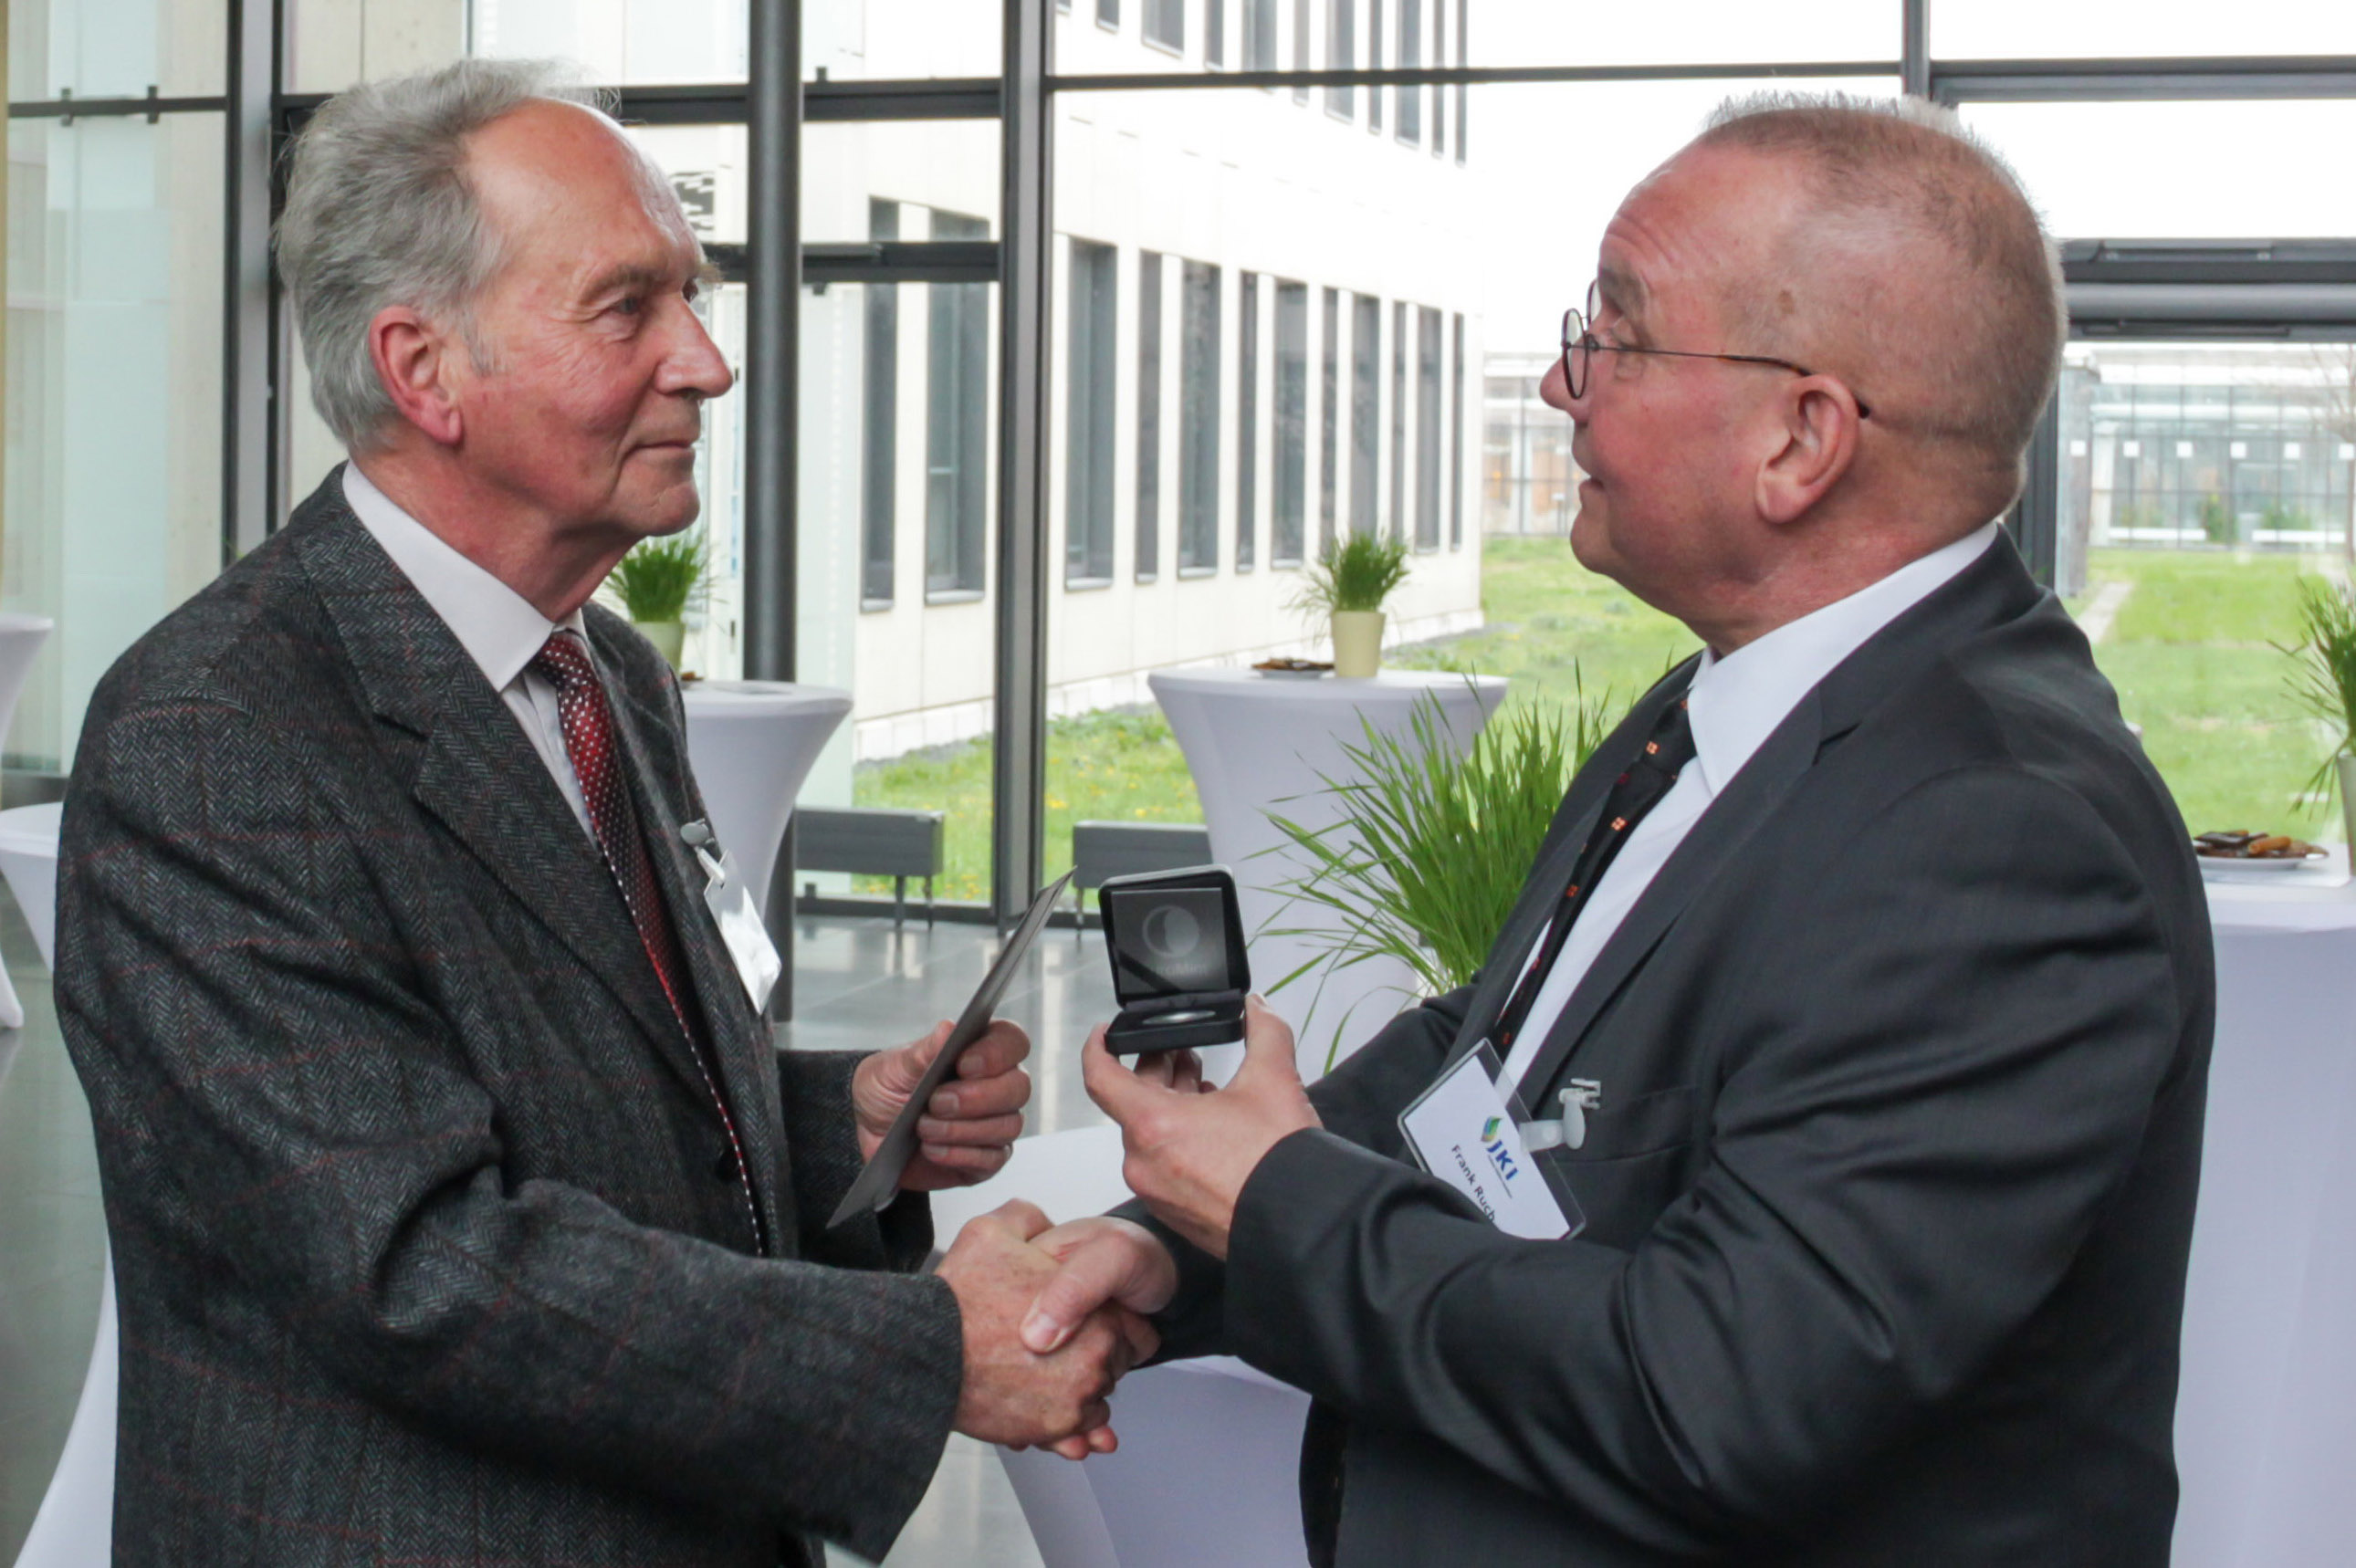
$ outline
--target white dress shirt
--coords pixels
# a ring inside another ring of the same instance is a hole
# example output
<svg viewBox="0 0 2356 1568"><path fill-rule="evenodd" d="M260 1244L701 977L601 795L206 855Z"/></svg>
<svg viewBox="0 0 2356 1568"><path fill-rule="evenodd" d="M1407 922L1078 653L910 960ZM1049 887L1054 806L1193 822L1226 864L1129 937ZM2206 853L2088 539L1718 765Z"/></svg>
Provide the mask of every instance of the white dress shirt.
<svg viewBox="0 0 2356 1568"><path fill-rule="evenodd" d="M509 587L440 538L391 500L353 464L346 464L343 479L345 497L359 519L453 633L516 718L584 829L594 837L582 793L564 742L555 688L526 667L559 629L584 632L580 610L553 624Z"/></svg>
<svg viewBox="0 0 2356 1568"><path fill-rule="evenodd" d="M1921 558L1863 590L1788 624L1719 659L1706 649L1686 700L1697 752L1668 794L1638 823L1581 909L1513 1045L1501 1082L1519 1084L1591 964L1674 851L1764 741L1810 690L1875 634L1960 572L1993 544L2001 525L1994 521L1959 540ZM1540 941L1526 962L1524 976L1544 949Z"/></svg>

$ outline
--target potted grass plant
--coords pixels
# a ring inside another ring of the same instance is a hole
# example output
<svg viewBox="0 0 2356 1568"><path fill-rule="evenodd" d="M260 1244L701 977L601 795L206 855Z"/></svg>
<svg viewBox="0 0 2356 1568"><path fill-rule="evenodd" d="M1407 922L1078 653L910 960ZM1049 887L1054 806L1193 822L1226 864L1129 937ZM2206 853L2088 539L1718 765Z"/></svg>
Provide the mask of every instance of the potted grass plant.
<svg viewBox="0 0 2356 1568"><path fill-rule="evenodd" d="M1327 543L1305 573L1294 607L1305 615L1324 615L1328 620L1337 677L1370 677L1377 673L1386 617L1382 605L1408 573L1408 546L1403 540L1387 539L1378 535L1353 533Z"/></svg>
<svg viewBox="0 0 2356 1568"><path fill-rule="evenodd" d="M642 540L618 561L605 583L631 622L677 670L682 656L685 613L706 586L707 548L700 528L675 535Z"/></svg>
<svg viewBox="0 0 2356 1568"><path fill-rule="evenodd" d="M1444 709L1429 693L1419 700L1406 733L1387 733L1365 720L1364 741L1344 746L1349 763L1341 780L1319 775L1337 817L1318 828L1270 812L1297 874L1277 884L1288 900L1263 934L1313 937L1332 944L1328 950L1278 980L1272 991L1317 973L1318 983L1337 971L1379 958L1398 958L1412 971L1421 994L1437 995L1470 981L1511 912L1573 773L1622 716L1610 693L1588 699L1574 666L1574 700L1569 707L1531 704L1512 709L1484 728L1468 749L1451 733ZM1299 904L1322 912L1328 923L1315 927L1274 925ZM1342 1035L1338 1027L1325 1065L1333 1067Z"/></svg>
<svg viewBox="0 0 2356 1568"><path fill-rule="evenodd" d="M2310 577L2300 580L2300 624L2297 641L2285 649L2299 661L2292 680L2294 695L2334 733L2333 746L2309 786L2311 793L2326 793L2336 782L2348 842L2356 853L2356 591Z"/></svg>

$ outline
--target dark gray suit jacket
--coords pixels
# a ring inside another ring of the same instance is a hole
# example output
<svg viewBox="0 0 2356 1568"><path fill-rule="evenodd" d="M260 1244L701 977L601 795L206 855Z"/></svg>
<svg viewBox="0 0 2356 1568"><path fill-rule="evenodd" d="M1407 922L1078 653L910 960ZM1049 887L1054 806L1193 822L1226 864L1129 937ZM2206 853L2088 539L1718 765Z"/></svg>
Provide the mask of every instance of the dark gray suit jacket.
<svg viewBox="0 0 2356 1568"><path fill-rule="evenodd" d="M767 1564L817 1562L819 1534L880 1558L923 1492L942 1448L962 1377L959 1314L944 1283L909 1275L931 1239L921 1200L832 1235L819 1226L857 1170L847 1054L778 1054L733 972L677 834L701 809L687 768L679 691L661 658L615 616L592 607L587 626L633 766L630 780L777 1257L757 1258L718 1119L611 878L514 718L446 627L343 504L337 471L281 531L140 641L103 680L90 707L63 819L57 995L65 1034L91 1104L120 1291L123 1364L114 1555L123 1564Z"/></svg>
<svg viewBox="0 0 2356 1568"><path fill-rule="evenodd" d="M1575 780L1522 901L1477 983L1408 1013L1312 1092L1326 1125L1278 1144L1242 1192L1225 1273L1179 1243L1187 1285L1162 1326L1175 1351L1224 1347L1313 1393L1347 1428L1339 1471L1303 1465L1313 1545L1337 1522L1344 1564L2165 1564L2176 1498L2170 1422L2214 992L2206 906L2180 820L2067 616L2005 541L1871 640L1806 697L1700 820L1600 955L1524 1083L1535 1108L1572 1075L1604 1085L1584 1147L1558 1157L1590 1223L1579 1240L1532 1243L1500 1234L1451 1189L1407 1165L1396 1113L1492 1025L1612 782L1691 672L1672 672Z"/></svg>

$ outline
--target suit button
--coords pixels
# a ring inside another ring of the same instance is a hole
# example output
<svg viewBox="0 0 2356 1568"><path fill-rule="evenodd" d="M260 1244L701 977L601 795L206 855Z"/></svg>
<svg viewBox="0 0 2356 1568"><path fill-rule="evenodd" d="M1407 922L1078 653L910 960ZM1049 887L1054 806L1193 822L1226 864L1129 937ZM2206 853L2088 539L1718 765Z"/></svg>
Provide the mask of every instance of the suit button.
<svg viewBox="0 0 2356 1568"><path fill-rule="evenodd" d="M732 1150L723 1147L717 1157L713 1168L713 1176L723 1181L733 1181L737 1179L738 1173L735 1158Z"/></svg>

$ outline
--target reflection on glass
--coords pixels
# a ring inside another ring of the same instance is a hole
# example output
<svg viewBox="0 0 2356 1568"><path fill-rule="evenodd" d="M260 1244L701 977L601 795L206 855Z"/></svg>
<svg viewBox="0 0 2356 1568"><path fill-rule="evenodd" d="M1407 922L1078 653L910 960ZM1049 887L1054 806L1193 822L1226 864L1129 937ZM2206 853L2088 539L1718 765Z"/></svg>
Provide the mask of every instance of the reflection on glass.
<svg viewBox="0 0 2356 1568"><path fill-rule="evenodd" d="M1158 576L1162 450L1161 422L1162 341L1162 257L1154 251L1141 251L1137 336L1137 433L1135 527L1135 575L1140 581L1151 581Z"/></svg>
<svg viewBox="0 0 2356 1568"><path fill-rule="evenodd" d="M1441 345L1441 314L1433 308L1418 306L1416 485L1415 545L1419 550L1434 550L1440 547L1440 450L1442 415L1440 372Z"/></svg>
<svg viewBox="0 0 2356 1568"><path fill-rule="evenodd" d="M18 120L9 126L6 519L0 605L57 621L30 674L6 741L12 765L55 773L70 764L89 696L101 676L130 644L220 569L222 120L215 113L168 115L152 126L141 116L58 121Z"/></svg>
<svg viewBox="0 0 2356 1568"><path fill-rule="evenodd" d="M1378 530L1377 496L1381 433L1379 430L1381 299L1361 294L1355 301L1353 400L1351 410L1352 463L1349 485L1351 528L1356 534L1374 534Z"/></svg>
<svg viewBox="0 0 2356 1568"><path fill-rule="evenodd" d="M862 609L886 608L893 603L894 589L896 516L893 488L897 459L897 373L900 347L898 284L866 285L864 357L864 424L862 454ZM870 234L876 240L894 240L899 238L900 203L886 199L871 199Z"/></svg>
<svg viewBox="0 0 2356 1568"><path fill-rule="evenodd" d="M1307 289L1302 283L1279 279L1275 293L1275 415L1273 563L1280 567L1301 564L1304 554L1308 411L1308 326Z"/></svg>
<svg viewBox="0 0 2356 1568"><path fill-rule="evenodd" d="M1973 0L1931 6L1931 46L1934 59L2019 59L2036 57L2267 56L2356 53L2356 12L2340 0L2255 0L2223 10L2208 0L2075 0L2064 6L2047 0Z"/></svg>
<svg viewBox="0 0 2356 1568"><path fill-rule="evenodd" d="M1218 566L1220 436L1219 432L1221 268L1188 260L1183 265L1182 343L1181 351L1179 568L1181 574L1215 571Z"/></svg>
<svg viewBox="0 0 2356 1568"><path fill-rule="evenodd" d="M1066 582L1074 586L1107 583L1113 578L1117 352L1118 248L1074 239L1070 246L1069 360L1066 390L1068 415L1066 479Z"/></svg>
<svg viewBox="0 0 2356 1568"><path fill-rule="evenodd" d="M1239 274L1237 422L1236 562L1238 571L1251 571L1257 563L1258 486L1259 410L1259 280L1257 272L1246 272Z"/></svg>
<svg viewBox="0 0 2356 1568"><path fill-rule="evenodd" d="M802 0L805 79L826 80L993 77L1002 69L1002 5L983 0ZM732 0L741 11L746 0Z"/></svg>
<svg viewBox="0 0 2356 1568"><path fill-rule="evenodd" d="M1330 287L1323 289L1321 342L1322 369L1320 493L1320 549L1333 544L1336 535L1338 513L1340 393L1341 290Z"/></svg>
<svg viewBox="0 0 2356 1568"><path fill-rule="evenodd" d="M872 240L872 200L885 199L908 204L912 214L921 208L968 216L980 226L961 230L955 238L991 239L997 228L1000 194L1000 128L997 122L923 121L898 123L817 123L803 127L802 207L805 244L839 244ZM912 224L900 237L906 240L948 239L954 236Z"/></svg>
<svg viewBox="0 0 2356 1568"><path fill-rule="evenodd" d="M2060 393L2059 579L2155 763L2168 780L2192 830L2262 826L2321 837L2337 816L2302 793L2324 743L2285 692L2289 661L2274 645L2294 639L2297 577L2343 573L2356 554L2356 346L2104 343L2072 345Z"/></svg>
<svg viewBox="0 0 2356 1568"><path fill-rule="evenodd" d="M152 90L163 97L209 97L226 91L226 0L12 0L7 15L9 97L16 101L145 97Z"/></svg>
<svg viewBox="0 0 2356 1568"><path fill-rule="evenodd" d="M1963 117L2011 161L2057 234L2070 239L2308 237L2356 235L2356 181L2316 177L2315 153L2356 144L2356 101L2279 101L2260 102L2133 102L1966 105ZM2115 155L2088 156L2089 148L2115 149Z"/></svg>
<svg viewBox="0 0 2356 1568"><path fill-rule="evenodd" d="M929 305L926 453L926 593L977 595L982 591L986 569L990 420L989 359L991 286L985 283L934 283L926 285ZM988 226L982 219L937 211L931 220L936 241L986 238Z"/></svg>
<svg viewBox="0 0 2356 1568"><path fill-rule="evenodd" d="M467 11L473 55L520 59L557 59L579 62L592 81L614 86L744 80L746 75L749 0L477 0ZM410 12L424 12L428 7L411 0ZM380 9L385 0L369 0Z"/></svg>
<svg viewBox="0 0 2356 1568"><path fill-rule="evenodd" d="M1391 316L1391 365L1389 439L1387 443L1390 455L1388 534L1394 539L1405 539L1407 433L1408 430L1407 328L1408 307L1404 300L1393 303Z"/></svg>
<svg viewBox="0 0 2356 1568"><path fill-rule="evenodd" d="M466 7L446 0L286 0L285 84L291 91L334 92L361 81L375 80L447 64L470 53Z"/></svg>

